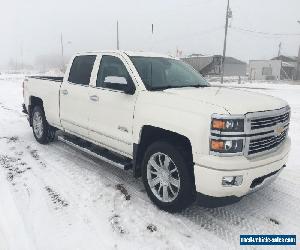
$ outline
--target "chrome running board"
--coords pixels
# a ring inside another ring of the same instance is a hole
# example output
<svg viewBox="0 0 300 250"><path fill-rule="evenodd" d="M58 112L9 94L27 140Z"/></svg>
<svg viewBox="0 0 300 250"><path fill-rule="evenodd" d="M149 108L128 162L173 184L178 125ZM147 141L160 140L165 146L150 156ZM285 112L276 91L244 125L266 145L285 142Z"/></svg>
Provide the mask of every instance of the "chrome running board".
<svg viewBox="0 0 300 250"><path fill-rule="evenodd" d="M91 156L110 164L123 170L128 170L132 168L132 160L112 152L106 149L100 147L92 143L82 140L84 139L77 138L74 136L63 135L59 135L58 140L67 144L70 146L75 148Z"/></svg>

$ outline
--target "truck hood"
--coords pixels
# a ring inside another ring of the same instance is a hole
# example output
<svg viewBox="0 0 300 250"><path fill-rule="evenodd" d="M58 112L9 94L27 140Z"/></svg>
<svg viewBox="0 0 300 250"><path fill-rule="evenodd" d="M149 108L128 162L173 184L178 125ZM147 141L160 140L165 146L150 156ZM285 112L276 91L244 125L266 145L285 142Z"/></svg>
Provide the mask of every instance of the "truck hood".
<svg viewBox="0 0 300 250"><path fill-rule="evenodd" d="M233 114L245 114L251 112L270 110L278 109L288 105L286 101L272 96L249 91L241 90L225 87L207 87L203 88L177 88L164 90L164 92L172 95L176 95L180 98L183 98L199 102L206 103L218 106L224 108L228 113Z"/></svg>

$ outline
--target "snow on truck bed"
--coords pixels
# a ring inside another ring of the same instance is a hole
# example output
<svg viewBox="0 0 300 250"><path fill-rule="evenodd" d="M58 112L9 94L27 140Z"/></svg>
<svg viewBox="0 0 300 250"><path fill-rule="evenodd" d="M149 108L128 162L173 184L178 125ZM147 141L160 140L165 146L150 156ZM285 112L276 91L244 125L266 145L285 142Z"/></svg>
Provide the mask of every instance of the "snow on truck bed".
<svg viewBox="0 0 300 250"><path fill-rule="evenodd" d="M300 164L297 157L300 151L300 86L281 84L226 84L226 86L244 88L251 91L258 91L286 99L290 104L292 111L290 134L293 144L287 167L274 183L234 204L226 207L211 209L195 205L178 214L169 214L159 210L150 202L140 180L133 179L132 172L124 172L100 161L88 157L60 142L55 142L44 147L35 141L25 116L21 111L22 97L21 78L0 78L0 246L0 250L39 249L43 250L68 249L201 249L230 249L239 248L239 234L295 234L300 235Z"/></svg>

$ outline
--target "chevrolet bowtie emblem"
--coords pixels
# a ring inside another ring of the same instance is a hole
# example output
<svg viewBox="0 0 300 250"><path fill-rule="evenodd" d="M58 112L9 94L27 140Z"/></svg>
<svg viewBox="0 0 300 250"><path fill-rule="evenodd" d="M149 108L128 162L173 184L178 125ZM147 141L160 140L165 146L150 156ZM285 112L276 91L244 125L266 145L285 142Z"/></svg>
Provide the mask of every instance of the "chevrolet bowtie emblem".
<svg viewBox="0 0 300 250"><path fill-rule="evenodd" d="M284 133L284 127L282 126L278 126L280 127L276 127L274 131L277 137L278 136L282 134L283 131Z"/></svg>

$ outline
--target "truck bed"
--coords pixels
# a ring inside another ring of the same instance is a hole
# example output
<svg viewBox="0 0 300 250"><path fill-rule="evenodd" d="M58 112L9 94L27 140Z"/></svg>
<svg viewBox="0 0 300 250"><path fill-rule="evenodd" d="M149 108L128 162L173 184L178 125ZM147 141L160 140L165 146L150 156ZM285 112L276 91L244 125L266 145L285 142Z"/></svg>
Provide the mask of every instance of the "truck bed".
<svg viewBox="0 0 300 250"><path fill-rule="evenodd" d="M28 76L24 83L24 101L26 109L29 110L28 107L31 102L31 98L38 98L42 100L45 112L46 117L49 124L56 127L60 127L60 115L59 117L60 112L59 108L60 98L60 88L63 81L63 77L43 76Z"/></svg>

